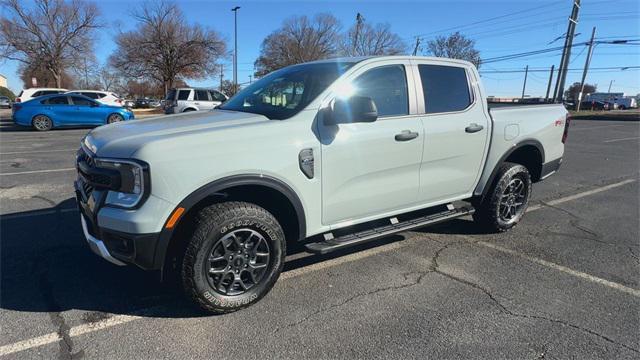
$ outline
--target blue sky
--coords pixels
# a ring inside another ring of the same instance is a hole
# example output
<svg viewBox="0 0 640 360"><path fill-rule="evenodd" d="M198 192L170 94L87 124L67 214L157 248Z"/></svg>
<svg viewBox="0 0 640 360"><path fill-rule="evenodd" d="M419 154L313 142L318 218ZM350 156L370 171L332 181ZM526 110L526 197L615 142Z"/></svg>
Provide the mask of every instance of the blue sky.
<svg viewBox="0 0 640 360"><path fill-rule="evenodd" d="M236 5L241 7L238 13L239 82L246 82L253 73L253 63L258 55L263 38L279 26L285 18L295 15L311 15L321 12L328 12L339 18L345 30L353 23L356 13L361 12L368 23L386 22L409 44L413 44L416 35L421 35L427 41L437 35L445 35L457 29L475 40L482 58L487 58L563 45L563 39L548 44L565 32L572 4L572 0L538 1L511 0L507 1L342 1L338 2L322 1L200 1L178 0L189 22L199 23L220 32L228 41L230 51L233 45L233 13L229 10ZM588 41L593 26L597 27L596 37L605 40L618 39L640 39L640 3L636 0L583 0L576 42ZM600 91L606 91L612 79L611 90L634 95L640 93L640 69L616 70L596 68L634 66L640 66L640 45L596 45L591 66L594 70L588 75L587 82L597 84ZM505 70L520 71L527 65L532 69L547 69L554 64L558 67L560 51L483 65L481 70L487 94L498 96L517 96L521 95L524 72L494 72ZM100 39L96 45L96 57L103 62L116 50L113 40L119 29L127 30L135 26L129 14L141 3L135 0L123 1L102 0L97 2L107 27L100 31ZM533 96L545 95L549 71L539 72L529 72L526 93ZM8 77L9 87L18 91L23 86L17 75L16 62L0 62L0 72ZM570 69L582 69L587 52L584 46L573 48ZM188 80L189 85L218 86L218 76L203 80ZM567 85L579 80L582 71L570 71L567 80ZM230 60L226 60L225 78L230 79L232 75ZM484 20L499 17L490 21Z"/></svg>

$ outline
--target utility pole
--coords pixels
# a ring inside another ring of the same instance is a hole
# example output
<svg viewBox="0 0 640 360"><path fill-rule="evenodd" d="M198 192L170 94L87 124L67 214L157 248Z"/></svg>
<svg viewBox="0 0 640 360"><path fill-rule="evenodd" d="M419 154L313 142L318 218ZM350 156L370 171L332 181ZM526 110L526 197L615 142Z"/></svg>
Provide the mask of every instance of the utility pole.
<svg viewBox="0 0 640 360"><path fill-rule="evenodd" d="M416 37L416 42L412 55L415 56L417 55L417 52L419 48L420 42L421 41L420 37Z"/></svg>
<svg viewBox="0 0 640 360"><path fill-rule="evenodd" d="M354 37L354 42L352 48L352 56L357 56L358 40L360 32L361 27L364 21L364 17L359 13L357 13L356 18L356 25Z"/></svg>
<svg viewBox="0 0 640 360"><path fill-rule="evenodd" d="M609 85L608 90L607 92L610 93L611 91L612 83L616 80L611 80Z"/></svg>
<svg viewBox="0 0 640 360"><path fill-rule="evenodd" d="M237 62L238 58L237 37L237 10L241 8L238 6L236 6L230 10L234 12L234 46L233 67L233 77L234 89L237 88Z"/></svg>
<svg viewBox="0 0 640 360"><path fill-rule="evenodd" d="M526 65L525 70L525 74L523 86L521 99L524 99L525 95L526 84L527 80L528 72L528 65Z"/></svg>
<svg viewBox="0 0 640 360"><path fill-rule="evenodd" d="M554 93L554 102L562 101L564 94L564 89L569 61L571 54L571 49L577 23L578 23L578 16L580 8L580 0L574 0L571 16L570 17L561 59L556 86Z"/></svg>
<svg viewBox="0 0 640 360"><path fill-rule="evenodd" d="M580 107L582 100L586 78L592 55L594 42L595 37L596 27L593 27L591 38L589 43L589 47L586 59L582 77L580 91L578 95L578 101L576 107L576 111L580 111Z"/></svg>
<svg viewBox="0 0 640 360"><path fill-rule="evenodd" d="M223 87L223 83L224 69L224 65L222 64L220 64L220 90L222 93Z"/></svg>
<svg viewBox="0 0 640 360"><path fill-rule="evenodd" d="M252 76L250 73L249 78L249 84L252 84Z"/></svg>
<svg viewBox="0 0 640 360"><path fill-rule="evenodd" d="M547 89L545 98L545 102L549 102L549 98L551 86L552 84L554 71L555 65L552 65L551 67L549 79Z"/></svg>

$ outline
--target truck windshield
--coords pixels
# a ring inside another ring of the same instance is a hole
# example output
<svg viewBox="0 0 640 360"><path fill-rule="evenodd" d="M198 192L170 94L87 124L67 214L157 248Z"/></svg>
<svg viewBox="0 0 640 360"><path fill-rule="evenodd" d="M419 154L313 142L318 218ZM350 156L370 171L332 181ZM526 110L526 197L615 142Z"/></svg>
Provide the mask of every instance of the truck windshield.
<svg viewBox="0 0 640 360"><path fill-rule="evenodd" d="M219 107L219 109L252 113L263 115L270 119L281 120L292 117L304 108L341 75L352 66L355 62L328 62L324 63L313 63L290 66L274 72L248 86Z"/></svg>

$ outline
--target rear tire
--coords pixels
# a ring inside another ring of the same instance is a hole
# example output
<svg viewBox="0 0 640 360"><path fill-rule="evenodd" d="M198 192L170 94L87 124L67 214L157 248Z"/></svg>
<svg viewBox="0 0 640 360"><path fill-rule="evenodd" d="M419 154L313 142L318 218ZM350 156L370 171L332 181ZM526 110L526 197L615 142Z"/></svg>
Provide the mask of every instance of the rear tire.
<svg viewBox="0 0 640 360"><path fill-rule="evenodd" d="M511 163L506 162L500 166L495 180L484 199L481 203L476 205L476 211L473 215L474 221L484 230L490 232L503 232L508 230L516 225L521 220L525 213L528 205L531 193L531 177L526 167L519 164Z"/></svg>
<svg viewBox="0 0 640 360"><path fill-rule="evenodd" d="M52 129L53 125L53 124L52 120L48 117L44 115L36 115L32 120L32 126L35 130L40 131L48 131Z"/></svg>
<svg viewBox="0 0 640 360"><path fill-rule="evenodd" d="M277 280L282 270L286 253L286 244L283 230L274 216L264 209L254 204L243 202L227 202L212 205L201 210L196 216L193 234L188 242L182 264L181 278L185 293L202 309L211 313L226 313L236 311L249 306L258 301L269 292Z"/></svg>

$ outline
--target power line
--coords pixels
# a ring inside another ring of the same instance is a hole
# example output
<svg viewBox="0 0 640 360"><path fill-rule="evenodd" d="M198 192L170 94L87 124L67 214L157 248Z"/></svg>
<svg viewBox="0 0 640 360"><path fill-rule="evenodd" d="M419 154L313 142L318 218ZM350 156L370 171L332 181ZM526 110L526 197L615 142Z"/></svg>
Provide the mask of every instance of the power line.
<svg viewBox="0 0 640 360"><path fill-rule="evenodd" d="M589 70L609 70L622 71L629 70L640 69L640 66L618 66L614 67L593 67ZM496 69L494 70L479 70L480 73L488 73L492 74L505 73L521 73L526 70L520 69L515 69L511 70L503 69L505 70ZM547 72L550 70L547 68L529 68L527 72ZM567 71L584 71L580 68L574 68L572 69L567 69Z"/></svg>
<svg viewBox="0 0 640 360"><path fill-rule="evenodd" d="M483 23L494 22L491 24L495 24L494 20L496 20L533 11L556 6L563 4L557 3L551 3L545 5L533 7L497 16L469 23L446 28L429 32L416 35L416 36L421 37L440 33L455 30L461 30L465 28L469 28ZM518 20L517 19L513 19L508 21Z"/></svg>

